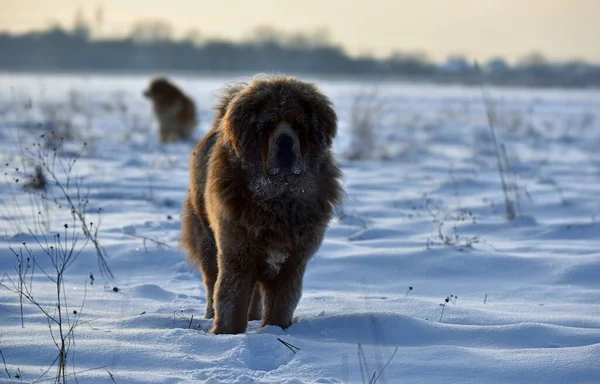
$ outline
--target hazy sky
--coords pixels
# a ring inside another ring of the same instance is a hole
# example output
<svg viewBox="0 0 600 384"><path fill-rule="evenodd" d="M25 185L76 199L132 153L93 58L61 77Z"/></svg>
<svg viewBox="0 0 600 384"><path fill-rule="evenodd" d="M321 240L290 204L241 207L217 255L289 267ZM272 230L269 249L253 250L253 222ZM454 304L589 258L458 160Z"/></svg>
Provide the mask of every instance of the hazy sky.
<svg viewBox="0 0 600 384"><path fill-rule="evenodd" d="M102 5L104 10L103 32L107 34L125 34L136 20L162 18L172 23L178 35L192 28L199 29L203 36L241 39L259 25L269 25L288 31L313 29L317 27L328 27L332 41L342 43L352 54L369 53L385 55L394 50L426 52L431 58L439 60L456 53L463 54L472 59L484 60L494 55L501 55L511 60L536 50L553 59L581 58L600 63L600 0L371 0L367 1L343 0L165 0L158 1L146 0L96 1L86 0L0 0L0 29L18 32L45 27L55 20L64 26L72 26L76 9L81 6L86 17L92 19L97 6Z"/></svg>

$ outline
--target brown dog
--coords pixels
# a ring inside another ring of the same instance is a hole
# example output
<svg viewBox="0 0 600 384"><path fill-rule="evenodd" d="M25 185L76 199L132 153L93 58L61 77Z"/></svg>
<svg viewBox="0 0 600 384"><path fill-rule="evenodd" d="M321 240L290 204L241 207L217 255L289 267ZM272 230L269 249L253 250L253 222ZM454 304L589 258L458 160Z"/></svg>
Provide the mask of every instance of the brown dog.
<svg viewBox="0 0 600 384"><path fill-rule="evenodd" d="M164 78L160 77L153 80L150 84L147 90L143 91L143 95L152 101L155 114L159 122L159 127L160 141L165 143L189 139L197 125L196 110L194 102L177 87Z"/></svg>
<svg viewBox="0 0 600 384"><path fill-rule="evenodd" d="M331 145L337 129L337 117L328 98L313 85L288 77L277 76L269 78L256 78L247 85L237 85L225 91L218 106L213 128L197 146L191 157L191 182L189 194L184 204L182 231L182 244L202 271L207 293L206 318L214 318L213 334L244 333L249 320L262 319L262 326L275 325L285 328L291 325L294 311L300 299L304 272L308 262L321 245L334 205L340 202L343 193L340 183L341 173L334 162Z"/></svg>

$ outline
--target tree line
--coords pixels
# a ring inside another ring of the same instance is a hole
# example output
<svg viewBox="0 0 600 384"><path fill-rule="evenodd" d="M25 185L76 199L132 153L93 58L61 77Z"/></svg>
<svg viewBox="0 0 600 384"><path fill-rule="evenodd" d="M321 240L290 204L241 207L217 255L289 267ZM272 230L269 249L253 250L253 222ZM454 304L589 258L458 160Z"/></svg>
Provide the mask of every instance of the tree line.
<svg viewBox="0 0 600 384"><path fill-rule="evenodd" d="M217 39L201 40L196 32L176 40L168 23L154 21L137 23L127 36L116 38L92 38L91 28L83 22L75 23L75 27L69 30L56 26L40 31L21 34L0 33L0 69L24 71L196 71L275 72L337 75L391 77L439 82L478 83L483 76L484 82L501 85L558 86L567 87L596 87L600 85L600 66L582 61L552 62L535 53L525 57L516 64L510 65L500 57L476 65L460 55L449 57L444 63L435 63L422 54L396 52L383 59L367 55L356 57L347 54L341 46L330 42L325 31L317 30L311 34L285 34L267 27L258 28L247 40L239 42Z"/></svg>

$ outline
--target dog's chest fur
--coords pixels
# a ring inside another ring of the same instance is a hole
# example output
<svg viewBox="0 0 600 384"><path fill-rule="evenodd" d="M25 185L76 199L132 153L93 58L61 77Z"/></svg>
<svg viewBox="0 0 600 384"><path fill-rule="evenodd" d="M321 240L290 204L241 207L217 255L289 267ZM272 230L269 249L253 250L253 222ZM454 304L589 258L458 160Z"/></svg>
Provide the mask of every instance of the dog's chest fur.
<svg viewBox="0 0 600 384"><path fill-rule="evenodd" d="M267 250L267 257L266 262L273 272L279 273L281 267L285 262L288 258L289 254L287 252L283 252L272 248Z"/></svg>
<svg viewBox="0 0 600 384"><path fill-rule="evenodd" d="M292 199L288 201L284 198L275 203L270 205L270 209L261 212L262 221L263 225L258 228L256 239L257 243L264 246L265 260L268 274L278 274L284 265L288 262L297 262L303 259L311 257L316 249L322 235L319 229L324 229L322 213L316 211L310 204Z"/></svg>

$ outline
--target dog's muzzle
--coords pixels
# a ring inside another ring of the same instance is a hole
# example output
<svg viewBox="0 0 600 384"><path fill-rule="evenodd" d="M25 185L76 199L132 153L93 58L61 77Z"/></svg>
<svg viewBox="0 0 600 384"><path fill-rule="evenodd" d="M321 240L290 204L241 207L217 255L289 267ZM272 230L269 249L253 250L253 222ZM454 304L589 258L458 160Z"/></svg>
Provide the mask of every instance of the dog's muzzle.
<svg viewBox="0 0 600 384"><path fill-rule="evenodd" d="M276 142L277 148L277 159L280 166L284 168L291 168L294 164L296 159L296 155L294 151L294 142L293 138L288 135L283 134L279 137Z"/></svg>

